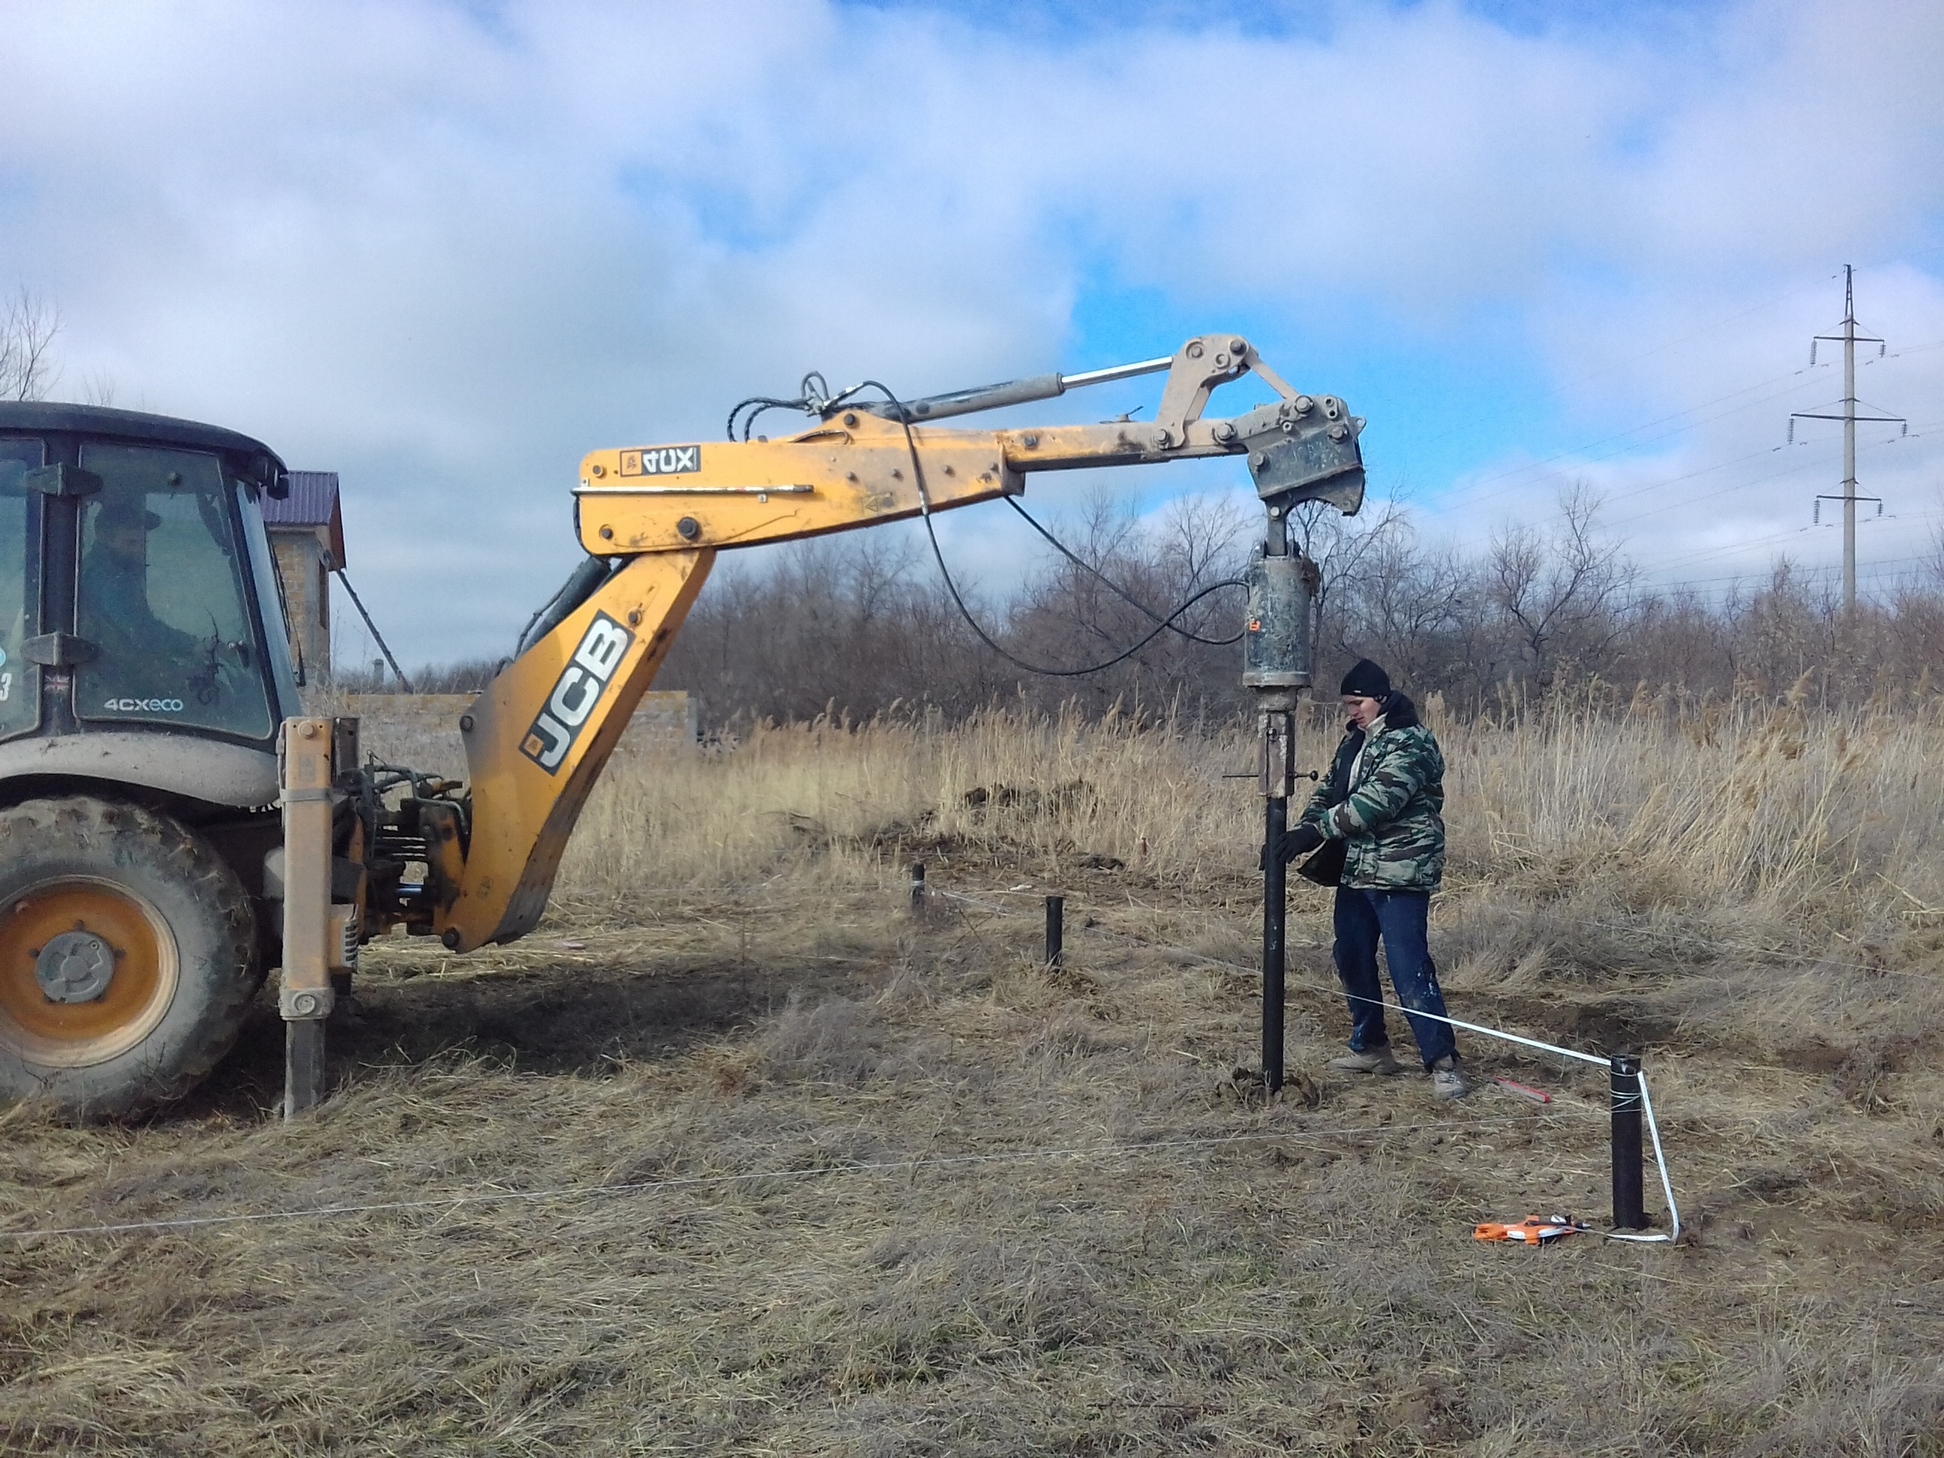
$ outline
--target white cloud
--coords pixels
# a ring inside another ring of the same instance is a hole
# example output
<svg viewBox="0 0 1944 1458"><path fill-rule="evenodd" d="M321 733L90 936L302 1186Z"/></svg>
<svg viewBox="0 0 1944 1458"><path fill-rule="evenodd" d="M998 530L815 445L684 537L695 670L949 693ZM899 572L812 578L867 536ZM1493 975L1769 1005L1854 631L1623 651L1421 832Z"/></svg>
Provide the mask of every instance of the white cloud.
<svg viewBox="0 0 1944 1458"><path fill-rule="evenodd" d="M1481 317L1526 352L1522 373L1494 355L1508 392L1550 379L1554 399L1526 409L1548 441L1588 440L1794 368L1836 296L1801 291L1847 257L1868 266L1865 317L1902 343L1944 338L1936 252L1944 104L1930 76L1944 47L1944 12L1922 5L1746 5L1669 32L1513 35L1447 4L1340 9L1326 31L993 30L934 11L845 9L805 0L699 6L368 4L0 7L0 267L61 301L69 382L109 372L124 404L212 419L263 435L295 464L345 473L355 578L409 659L493 651L573 560L567 488L580 453L599 444L713 436L734 398L788 387L806 367L932 389L1094 361L1064 360L1078 301L1101 268L1212 322L1314 342L1315 357L1287 363L1307 381L1414 355L1462 378ZM1620 494L1775 442L1792 396L1615 460L1567 459L1625 503ZM1652 545L1669 558L1715 531L1758 537L1802 516L1792 484L1656 518ZM1886 405L1920 419L1944 371L1944 350L1878 366ZM951 535L993 573L1019 551L1010 528L956 519ZM1501 475L1494 509L1540 511L1552 483ZM1878 478L1913 492L1936 459L1915 441ZM1789 299L1650 355L1642 352L1793 289ZM1391 401L1384 436L1414 443L1411 401ZM1472 475L1506 472L1492 436ZM1445 484L1419 476L1427 508Z"/></svg>

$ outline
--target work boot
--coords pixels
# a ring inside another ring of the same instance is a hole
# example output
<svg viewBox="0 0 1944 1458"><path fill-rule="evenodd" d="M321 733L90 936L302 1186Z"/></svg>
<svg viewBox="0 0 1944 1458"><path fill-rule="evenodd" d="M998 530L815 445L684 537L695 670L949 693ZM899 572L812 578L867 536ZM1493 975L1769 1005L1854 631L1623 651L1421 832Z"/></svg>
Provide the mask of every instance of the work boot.
<svg viewBox="0 0 1944 1458"><path fill-rule="evenodd" d="M1446 1055L1433 1063L1430 1070L1433 1097L1442 1101L1450 1101L1464 1098L1473 1091L1473 1084L1455 1055Z"/></svg>
<svg viewBox="0 0 1944 1458"><path fill-rule="evenodd" d="M1378 1045L1363 1051L1354 1051L1330 1060L1327 1066L1332 1070L1383 1075L1393 1075L1402 1072L1402 1067L1393 1055L1388 1043Z"/></svg>

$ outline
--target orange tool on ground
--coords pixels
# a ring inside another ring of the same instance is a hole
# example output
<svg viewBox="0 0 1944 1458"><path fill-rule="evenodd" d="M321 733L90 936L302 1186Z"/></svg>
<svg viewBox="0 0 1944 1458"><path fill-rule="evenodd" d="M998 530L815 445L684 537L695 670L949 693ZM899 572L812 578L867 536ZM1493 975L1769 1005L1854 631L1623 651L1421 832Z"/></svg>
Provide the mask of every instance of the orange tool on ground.
<svg viewBox="0 0 1944 1458"><path fill-rule="evenodd" d="M1532 1216L1518 1223L1489 1222L1478 1224L1474 1230L1474 1240L1519 1243L1534 1247L1552 1243L1572 1234L1590 1230L1590 1225L1562 1215L1555 1215L1549 1218Z"/></svg>
<svg viewBox="0 0 1944 1458"><path fill-rule="evenodd" d="M1494 1077L1491 1081L1496 1085L1516 1095L1541 1104L1549 1104L1553 1102L1552 1096L1544 1090L1506 1077Z"/></svg>

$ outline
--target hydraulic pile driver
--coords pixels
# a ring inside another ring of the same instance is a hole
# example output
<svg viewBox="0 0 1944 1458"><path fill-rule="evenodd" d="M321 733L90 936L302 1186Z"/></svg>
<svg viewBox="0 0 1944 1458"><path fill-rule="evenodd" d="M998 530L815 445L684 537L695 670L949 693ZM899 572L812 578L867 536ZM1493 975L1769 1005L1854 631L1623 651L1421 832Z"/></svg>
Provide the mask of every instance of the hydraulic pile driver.
<svg viewBox="0 0 1944 1458"><path fill-rule="evenodd" d="M1295 718L1302 695L1312 688L1313 607L1320 579L1318 566L1293 545L1288 531L1291 502L1279 494L1265 500L1266 536L1248 566L1248 614L1244 636L1244 683L1255 695L1258 725L1258 784L1264 803L1264 903L1262 957L1262 1076L1267 1092L1279 1091L1283 1080L1287 865L1279 852L1288 823L1288 804L1296 781ZM1360 507L1363 484L1360 470L1354 480L1341 479L1310 498L1328 500L1350 515Z"/></svg>
<svg viewBox="0 0 1944 1458"><path fill-rule="evenodd" d="M305 714L300 703L259 502L289 489L281 461L260 442L214 427L94 407L0 404L0 626L0 741L0 1099L41 1095L76 1113L120 1113L178 1096L207 1073L233 1040L268 967L277 966L287 1046L286 1114L307 1110L323 1095L326 1022L368 939L398 927L460 953L520 938L539 921L580 809L722 550L822 535L1019 494L1030 472L1240 455L1267 510L1269 529L1253 575L1248 665L1264 711L1263 786L1272 836L1286 819L1294 697L1308 681L1306 572L1286 533L1291 507L1315 499L1353 513L1364 490L1357 421L1337 398L1294 391L1237 335L1192 338L1170 357L1079 375L1051 375L907 402L804 398L811 427L785 439L627 446L586 455L573 498L584 559L524 633L514 656L459 720L470 773L465 783L361 761L356 721ZM938 419L1060 395L1077 386L1166 371L1154 421L980 431L938 428ZM1211 391L1253 372L1277 398L1231 419L1203 418Z"/></svg>

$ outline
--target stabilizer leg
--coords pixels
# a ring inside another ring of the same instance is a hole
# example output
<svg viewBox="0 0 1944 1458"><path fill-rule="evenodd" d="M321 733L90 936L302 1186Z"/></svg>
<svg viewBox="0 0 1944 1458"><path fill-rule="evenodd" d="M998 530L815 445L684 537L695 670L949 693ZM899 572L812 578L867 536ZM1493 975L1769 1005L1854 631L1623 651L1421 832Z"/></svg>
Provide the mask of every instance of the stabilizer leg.
<svg viewBox="0 0 1944 1458"><path fill-rule="evenodd" d="M279 976L279 1007L286 1024L286 1085L283 1106L286 1121L315 1108L324 1094L326 1021L335 1002L330 970L343 956L333 956L332 937L343 935L343 920L334 916L331 902L333 726L329 719L292 719L284 722L282 804L284 836L283 964Z"/></svg>
<svg viewBox="0 0 1944 1458"><path fill-rule="evenodd" d="M284 1101L284 1117L287 1121L298 1117L315 1108L323 1100L326 1053L326 1024L322 1018L308 1018L286 1022L286 1075Z"/></svg>

